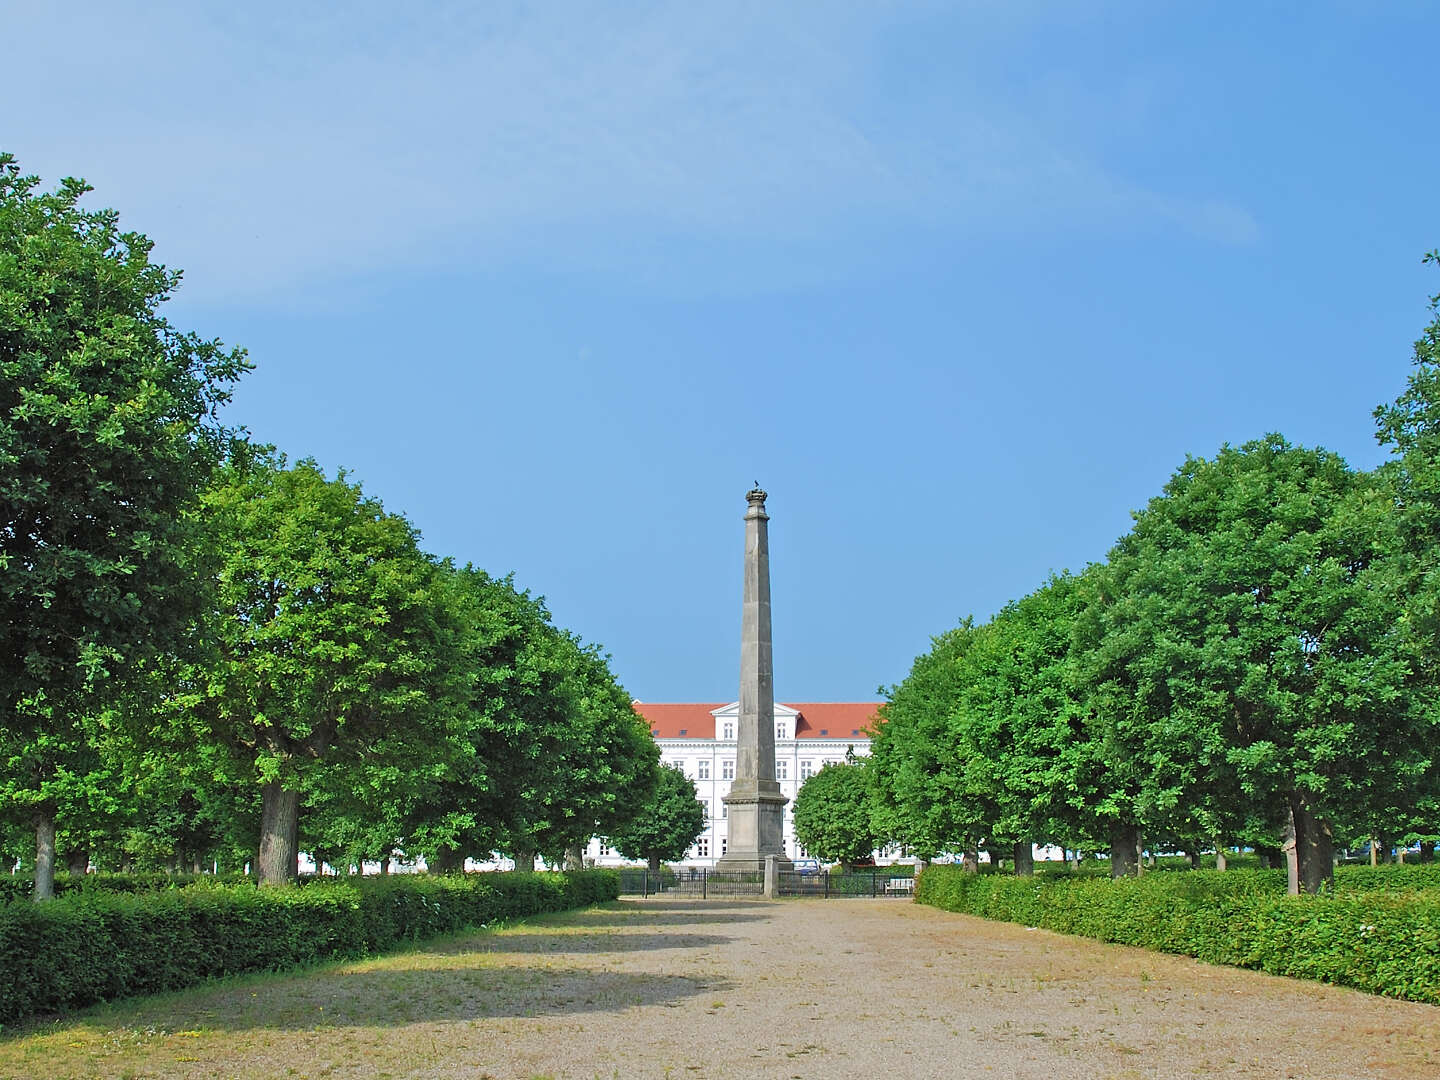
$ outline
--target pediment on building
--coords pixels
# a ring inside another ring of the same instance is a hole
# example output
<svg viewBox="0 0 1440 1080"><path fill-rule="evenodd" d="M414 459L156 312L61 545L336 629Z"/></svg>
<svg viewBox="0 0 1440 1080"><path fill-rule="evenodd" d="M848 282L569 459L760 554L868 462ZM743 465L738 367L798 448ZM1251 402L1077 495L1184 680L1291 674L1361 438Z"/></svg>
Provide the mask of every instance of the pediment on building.
<svg viewBox="0 0 1440 1080"><path fill-rule="evenodd" d="M739 711L739 702L737 701L712 710L711 715L718 719L738 719ZM774 706L774 714L777 719L788 719L793 720L798 714L798 710L789 706L776 702Z"/></svg>

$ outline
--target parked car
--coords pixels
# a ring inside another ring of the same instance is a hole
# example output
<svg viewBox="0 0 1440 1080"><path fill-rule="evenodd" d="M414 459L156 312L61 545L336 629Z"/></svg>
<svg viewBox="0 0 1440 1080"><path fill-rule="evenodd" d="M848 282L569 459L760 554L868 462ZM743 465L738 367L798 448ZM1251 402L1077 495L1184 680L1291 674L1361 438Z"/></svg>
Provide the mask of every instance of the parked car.
<svg viewBox="0 0 1440 1080"><path fill-rule="evenodd" d="M821 867L817 859L809 858L795 859L795 870L799 873L805 875L814 875L820 873Z"/></svg>

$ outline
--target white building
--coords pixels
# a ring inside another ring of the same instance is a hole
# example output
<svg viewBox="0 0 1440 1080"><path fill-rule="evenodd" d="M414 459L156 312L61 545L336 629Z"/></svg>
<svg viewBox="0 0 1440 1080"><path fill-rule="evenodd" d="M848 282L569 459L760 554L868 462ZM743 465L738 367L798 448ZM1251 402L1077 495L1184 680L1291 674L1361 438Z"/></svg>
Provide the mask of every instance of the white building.
<svg viewBox="0 0 1440 1080"><path fill-rule="evenodd" d="M695 784L698 797L707 809L707 827L682 863L689 866L713 866L725 850L728 823L722 797L729 792L734 776L739 704L685 703L651 704L636 701L633 708L649 723L652 734L660 746L662 763L679 766ZM796 843L793 825L794 800L802 782L828 762L843 762L849 750L860 756L869 753L869 732L881 702L775 704L776 742L776 778L783 792L791 801L784 810L785 853L792 859L807 855ZM597 865L617 865L627 862L597 839L592 840L585 855Z"/></svg>

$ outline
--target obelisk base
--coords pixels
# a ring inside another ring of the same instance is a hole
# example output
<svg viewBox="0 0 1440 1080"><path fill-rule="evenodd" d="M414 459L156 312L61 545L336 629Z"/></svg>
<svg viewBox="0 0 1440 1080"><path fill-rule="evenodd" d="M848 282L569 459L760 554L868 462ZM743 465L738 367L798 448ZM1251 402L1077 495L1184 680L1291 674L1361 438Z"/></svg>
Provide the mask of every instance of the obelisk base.
<svg viewBox="0 0 1440 1080"><path fill-rule="evenodd" d="M726 852L717 860L716 871L763 873L767 856L776 856L780 871L794 871L793 862L785 855L783 837L783 808L790 800L780 792L778 783L773 780L747 783L739 779L722 801L727 806L728 830Z"/></svg>

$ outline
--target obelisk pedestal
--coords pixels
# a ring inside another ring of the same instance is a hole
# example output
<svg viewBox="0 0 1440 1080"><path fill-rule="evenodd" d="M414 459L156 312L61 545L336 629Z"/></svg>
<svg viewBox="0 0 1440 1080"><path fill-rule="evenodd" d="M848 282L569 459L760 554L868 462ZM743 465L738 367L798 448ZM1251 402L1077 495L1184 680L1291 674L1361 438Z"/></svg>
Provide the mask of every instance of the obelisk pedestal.
<svg viewBox="0 0 1440 1080"><path fill-rule="evenodd" d="M763 872L767 856L777 856L780 870L793 870L793 864L784 854L783 809L787 802L775 778L775 735L771 620L766 493L757 487L747 493L746 536L743 590L740 688L735 779L728 795L724 796L729 824L726 852L717 862L717 871Z"/></svg>

